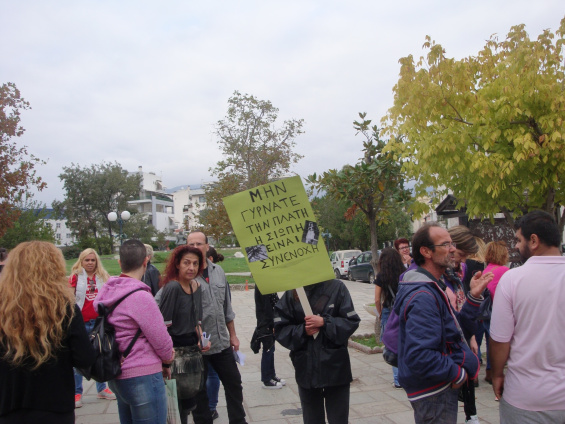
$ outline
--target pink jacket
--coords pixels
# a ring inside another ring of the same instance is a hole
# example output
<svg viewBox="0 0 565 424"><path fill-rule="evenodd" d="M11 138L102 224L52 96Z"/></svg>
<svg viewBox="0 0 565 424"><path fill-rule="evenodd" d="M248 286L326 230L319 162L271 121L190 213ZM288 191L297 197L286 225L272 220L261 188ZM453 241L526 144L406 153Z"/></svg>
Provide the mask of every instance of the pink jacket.
<svg viewBox="0 0 565 424"><path fill-rule="evenodd" d="M483 274L489 272L493 272L494 276L493 280L488 283L487 287L491 295L492 299L494 299L496 288L503 274L509 270L509 268L505 266L501 266L489 263L485 269L484 268Z"/></svg>
<svg viewBox="0 0 565 424"><path fill-rule="evenodd" d="M122 373L117 379L124 379L154 374L162 371L162 361L172 359L172 350L173 346L171 338L168 333L159 309L147 285L137 279L126 277L111 277L103 286L94 302L94 306L97 310L99 302L110 308L120 298L138 288L143 289L132 294L122 301L110 315L108 320L116 329L116 339L122 353L127 347L140 327L142 332L135 343L130 353L122 364Z"/></svg>

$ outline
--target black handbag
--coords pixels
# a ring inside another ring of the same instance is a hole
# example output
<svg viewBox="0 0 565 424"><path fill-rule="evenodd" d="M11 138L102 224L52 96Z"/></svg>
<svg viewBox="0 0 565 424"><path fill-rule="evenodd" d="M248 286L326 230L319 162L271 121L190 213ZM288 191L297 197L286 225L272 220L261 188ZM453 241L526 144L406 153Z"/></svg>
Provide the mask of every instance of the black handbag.
<svg viewBox="0 0 565 424"><path fill-rule="evenodd" d="M175 347L175 357L171 365L171 371L172 377L176 380L178 399L190 399L196 396L204 388L206 381L204 373L204 361L199 347L195 344L194 346L180 347Z"/></svg>
<svg viewBox="0 0 565 424"><path fill-rule="evenodd" d="M481 304L479 308L479 312L476 320L485 321L490 321L492 313L493 300L489 290L486 288L483 293L484 300Z"/></svg>

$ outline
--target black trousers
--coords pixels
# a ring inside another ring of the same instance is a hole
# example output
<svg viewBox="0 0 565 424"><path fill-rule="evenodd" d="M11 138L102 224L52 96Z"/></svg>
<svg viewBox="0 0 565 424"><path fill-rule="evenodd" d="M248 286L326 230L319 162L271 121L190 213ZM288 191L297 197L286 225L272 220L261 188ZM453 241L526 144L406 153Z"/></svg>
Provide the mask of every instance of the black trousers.
<svg viewBox="0 0 565 424"><path fill-rule="evenodd" d="M203 355L204 360L206 365L211 364L217 373L224 387L229 423L232 424L247 424L245 417L246 415L243 406L243 397L241 376L234 358L232 348L230 347L220 352L210 355ZM197 395L196 404L196 408L192 413L195 424L208 424L212 423L206 390L204 390Z"/></svg>
<svg viewBox="0 0 565 424"><path fill-rule="evenodd" d="M308 389L298 386L303 415L304 424L325 424L325 415L327 415L327 422L330 424L348 424L350 392L350 384L345 385L315 389Z"/></svg>
<svg viewBox="0 0 565 424"><path fill-rule="evenodd" d="M470 419L470 416L477 415L475 393L475 388L473 380L468 379L461 387L461 392L464 404L464 410L466 417L466 419Z"/></svg>

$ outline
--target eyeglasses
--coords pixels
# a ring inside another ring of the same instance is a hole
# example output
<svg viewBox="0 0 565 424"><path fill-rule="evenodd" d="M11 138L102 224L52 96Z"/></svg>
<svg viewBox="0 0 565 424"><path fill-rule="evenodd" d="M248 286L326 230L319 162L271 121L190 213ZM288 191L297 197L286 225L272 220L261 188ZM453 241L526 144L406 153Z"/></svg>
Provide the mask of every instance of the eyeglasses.
<svg viewBox="0 0 565 424"><path fill-rule="evenodd" d="M398 248L400 249L399 250L411 249L410 248L409 246L402 246Z"/></svg>
<svg viewBox="0 0 565 424"><path fill-rule="evenodd" d="M434 245L431 246L440 247L449 248L450 246L454 246L452 247L456 248L456 243L452 242L445 242L445 243Z"/></svg>
<svg viewBox="0 0 565 424"><path fill-rule="evenodd" d="M197 242L195 243L191 243L187 244L188 246L193 247L199 247L205 245L205 243Z"/></svg>

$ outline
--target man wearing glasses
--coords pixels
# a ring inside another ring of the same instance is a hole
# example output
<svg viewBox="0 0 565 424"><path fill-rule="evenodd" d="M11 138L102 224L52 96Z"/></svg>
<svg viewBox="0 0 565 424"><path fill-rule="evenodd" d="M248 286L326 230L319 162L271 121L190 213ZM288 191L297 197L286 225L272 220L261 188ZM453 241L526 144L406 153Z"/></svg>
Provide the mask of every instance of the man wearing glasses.
<svg viewBox="0 0 565 424"><path fill-rule="evenodd" d="M436 423L453 424L457 423L458 399L458 389L468 378L475 379L479 369L479 361L465 341L465 336L473 327L473 323L483 299L481 294L492 277L492 273L482 275L478 272L471 281L471 289L460 312L454 312L445 293L446 286L442 277L448 267L453 267L454 254L456 247L447 231L436 223L429 223L420 228L414 235L412 242L412 253L417 268L406 272L402 278L393 311L400 317L398 353L399 383L405 390L413 408L416 423Z"/></svg>
<svg viewBox="0 0 565 424"><path fill-rule="evenodd" d="M235 315L232 309L229 288L224 271L220 266L206 259L203 275L196 278L202 286L202 330L210 335L211 349L203 354L206 363L211 364L216 371L224 387L229 424L246 424L243 402L242 383L241 376L236 364L233 351L239 350L239 341L236 335L234 319ZM210 423L212 418L205 389L197 397L196 401L197 405L193 415L195 423ZM209 246L206 235L201 232L192 232L187 238L187 245L195 247L201 250L203 258L207 258Z"/></svg>

